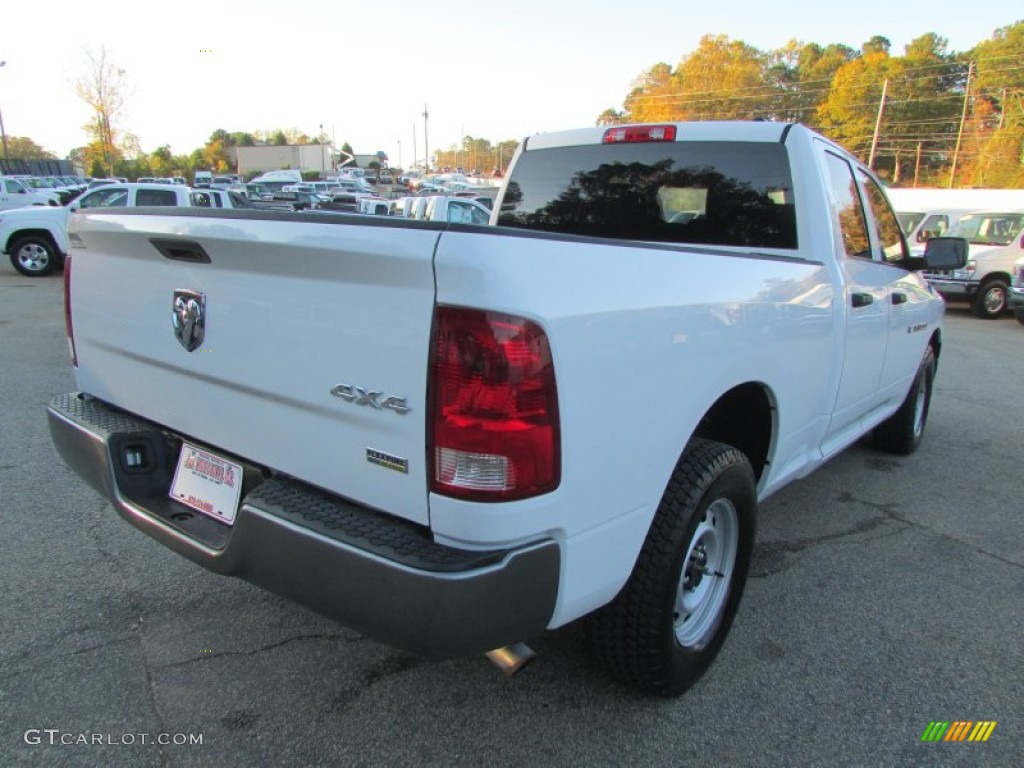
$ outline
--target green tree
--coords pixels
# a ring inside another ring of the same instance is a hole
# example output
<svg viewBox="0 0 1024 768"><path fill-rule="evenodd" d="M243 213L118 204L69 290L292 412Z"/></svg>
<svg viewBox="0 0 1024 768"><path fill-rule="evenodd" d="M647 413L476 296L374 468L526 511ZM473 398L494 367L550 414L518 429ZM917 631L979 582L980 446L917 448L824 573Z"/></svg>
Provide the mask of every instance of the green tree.
<svg viewBox="0 0 1024 768"><path fill-rule="evenodd" d="M932 32L915 39L908 45L904 56L890 58L886 72L888 82L886 103L879 135L876 168L880 173L889 176L893 184L900 184L909 176L915 184L944 164L946 153L955 140L962 96L956 93L962 69L947 49L947 41Z"/></svg>
<svg viewBox="0 0 1024 768"><path fill-rule="evenodd" d="M767 110L767 114L782 122L802 122L815 127L817 110L828 95L829 88L836 71L859 55L855 50L843 45L831 44L823 48L817 44L791 40L784 47L768 53L765 74L766 82L773 86L771 105Z"/></svg>
<svg viewBox="0 0 1024 768"><path fill-rule="evenodd" d="M608 108L603 111L596 119L596 125L601 126L617 125L626 121L625 113L614 109Z"/></svg>
<svg viewBox="0 0 1024 768"><path fill-rule="evenodd" d="M175 160L168 145L163 145L152 152L149 157L150 167L154 176L161 177L167 177L178 175L175 170L178 170Z"/></svg>
<svg viewBox="0 0 1024 768"><path fill-rule="evenodd" d="M867 161L872 141L877 112L890 63L889 53L878 50L873 50L843 65L834 75L827 98L817 109L816 121L824 133Z"/></svg>
<svg viewBox="0 0 1024 768"><path fill-rule="evenodd" d="M9 159L35 160L48 159L56 159L54 155L41 147L28 137L6 136L7 147L7 155Z"/></svg>

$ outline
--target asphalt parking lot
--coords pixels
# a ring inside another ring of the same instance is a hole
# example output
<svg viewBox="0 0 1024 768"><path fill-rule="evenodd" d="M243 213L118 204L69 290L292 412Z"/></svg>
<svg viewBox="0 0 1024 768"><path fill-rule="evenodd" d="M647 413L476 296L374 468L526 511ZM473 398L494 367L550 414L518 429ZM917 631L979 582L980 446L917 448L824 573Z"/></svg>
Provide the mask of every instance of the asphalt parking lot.
<svg viewBox="0 0 1024 768"><path fill-rule="evenodd" d="M535 639L536 661L509 680L482 657L432 663L383 646L240 581L215 576L168 551L126 524L58 460L47 433L45 406L53 395L74 389L64 336L60 274L31 280L0 264L0 583L0 766L537 766L1020 766L1024 747L1024 540L1021 534L1024 388L1024 328L1010 317L987 323L951 306L926 441L913 457L888 457L860 444L762 504L752 577L731 634L711 671L684 697L667 702L643 698L609 680L589 656L578 625ZM921 742L933 721L996 721L987 742Z"/></svg>

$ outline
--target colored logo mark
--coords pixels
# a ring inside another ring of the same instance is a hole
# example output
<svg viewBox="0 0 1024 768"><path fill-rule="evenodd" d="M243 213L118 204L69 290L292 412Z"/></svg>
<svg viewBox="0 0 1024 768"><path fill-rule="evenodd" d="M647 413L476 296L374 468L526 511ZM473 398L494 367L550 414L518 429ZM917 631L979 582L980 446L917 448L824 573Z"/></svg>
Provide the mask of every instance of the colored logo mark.
<svg viewBox="0 0 1024 768"><path fill-rule="evenodd" d="M980 742L988 740L997 724L997 721L933 721L928 725L920 740L926 742L949 741L961 742L965 741Z"/></svg>

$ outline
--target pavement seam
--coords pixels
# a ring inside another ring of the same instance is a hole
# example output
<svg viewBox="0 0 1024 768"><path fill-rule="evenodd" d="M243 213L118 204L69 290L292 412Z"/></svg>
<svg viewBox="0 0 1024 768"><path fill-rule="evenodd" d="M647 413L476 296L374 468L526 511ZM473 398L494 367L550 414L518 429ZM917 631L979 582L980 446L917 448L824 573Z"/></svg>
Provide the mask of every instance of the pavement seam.
<svg viewBox="0 0 1024 768"><path fill-rule="evenodd" d="M145 644L145 624L141 603L133 592L120 565L112 552L104 548L104 540L98 530L106 516L108 505L103 501L101 509L94 510L94 519L87 527L88 536L93 539L97 550L116 576L121 582L131 613L138 616L137 631L137 638L141 655L146 684L146 691L159 733L167 733L165 724L157 702L153 677ZM161 744L156 744L162 768L169 768L172 764L170 757Z"/></svg>

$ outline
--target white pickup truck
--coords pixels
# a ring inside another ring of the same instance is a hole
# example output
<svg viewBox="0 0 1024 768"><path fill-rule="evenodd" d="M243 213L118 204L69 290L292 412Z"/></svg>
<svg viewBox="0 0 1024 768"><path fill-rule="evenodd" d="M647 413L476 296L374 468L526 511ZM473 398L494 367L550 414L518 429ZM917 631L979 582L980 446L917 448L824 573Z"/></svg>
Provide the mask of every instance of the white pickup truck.
<svg viewBox="0 0 1024 768"><path fill-rule="evenodd" d="M513 669L527 654L522 641L587 615L595 648L616 676L654 695L679 695L703 673L722 645L740 601L753 548L757 503L871 431L879 448L909 454L921 441L942 343L944 303L915 270L959 267L966 257L962 239L933 238L923 259L912 258L884 192L869 170L838 146L798 124L709 122L585 129L532 136L520 144L489 225L291 212L127 209L88 210L70 223L76 247L65 269L68 340L78 391L55 398L48 409L51 434L62 458L132 525L211 571L238 576L318 610L372 637L429 657L483 653Z"/></svg>
<svg viewBox="0 0 1024 768"><path fill-rule="evenodd" d="M98 187L82 195L64 207L40 207L22 208L0 213L0 251L9 255L12 265L23 275L37 277L45 275L61 265L69 252L68 224L74 212L87 209L151 206L226 208L251 207L243 197L223 191L207 189L194 191L184 185L153 183L116 183Z"/></svg>
<svg viewBox="0 0 1024 768"><path fill-rule="evenodd" d="M21 179L10 177L0 177L0 211L32 206L60 206L60 196L54 191L47 192L30 188Z"/></svg>

